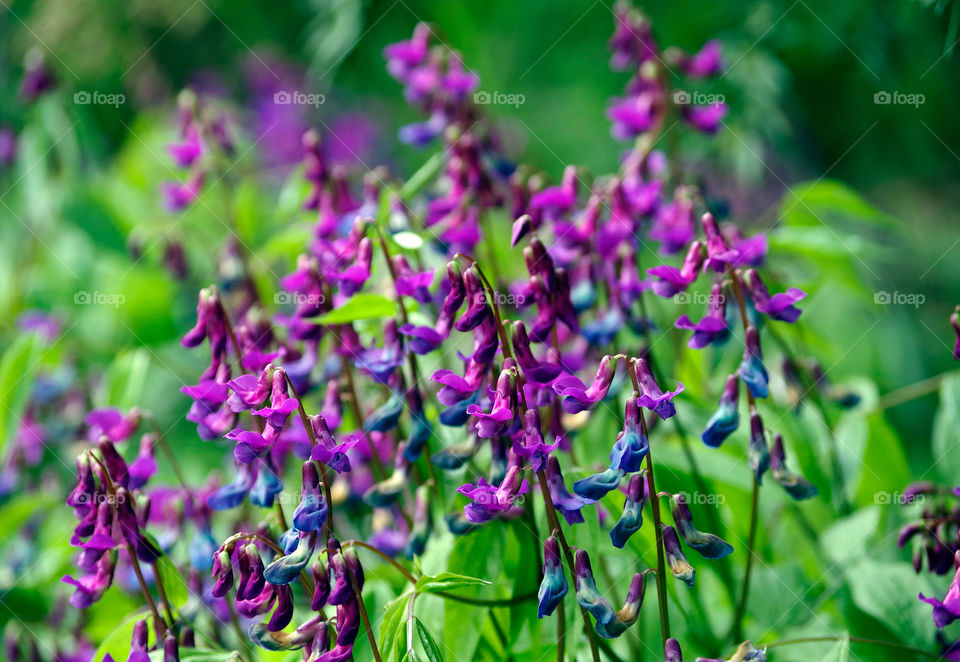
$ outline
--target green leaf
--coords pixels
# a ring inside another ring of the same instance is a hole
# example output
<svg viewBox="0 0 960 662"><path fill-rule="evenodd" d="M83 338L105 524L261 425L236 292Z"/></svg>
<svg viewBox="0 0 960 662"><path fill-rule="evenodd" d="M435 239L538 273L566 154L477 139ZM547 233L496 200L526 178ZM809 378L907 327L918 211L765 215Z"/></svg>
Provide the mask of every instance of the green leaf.
<svg viewBox="0 0 960 662"><path fill-rule="evenodd" d="M419 578L414 586L417 593L436 593L469 586L475 586L490 585L491 582L479 578L471 577L454 573L445 572L435 576L424 576Z"/></svg>
<svg viewBox="0 0 960 662"><path fill-rule="evenodd" d="M359 293L350 298L346 304L315 319L317 323L322 325L345 324L360 320L391 317L396 314L397 306L395 302L381 295Z"/></svg>
<svg viewBox="0 0 960 662"><path fill-rule="evenodd" d="M823 662L848 662L850 653L850 647L849 634L845 632L840 639L823 658Z"/></svg>
<svg viewBox="0 0 960 662"><path fill-rule="evenodd" d="M934 466L945 479L952 480L960 473L960 453L956 452L960 436L960 372L953 372L945 375L940 387L940 403L934 419L932 444L931 448L934 460Z"/></svg>
<svg viewBox="0 0 960 662"><path fill-rule="evenodd" d="M125 411L140 404L140 399L150 362L150 356L146 350L140 348L135 350L119 354L107 369L106 376L106 393L105 402L100 403L104 406L113 406Z"/></svg>
<svg viewBox="0 0 960 662"><path fill-rule="evenodd" d="M915 574L908 563L883 563L865 559L846 571L854 602L859 609L881 621L905 642L918 647L928 647L935 630L929 605L918 601L917 596L919 592L929 595L941 595L945 589L935 587L928 576Z"/></svg>
<svg viewBox="0 0 960 662"><path fill-rule="evenodd" d="M132 636L136 622L145 618L148 622L148 631L153 633L151 618L145 608L139 611L129 615L112 631L105 637L96 650L92 658L93 662L100 662L108 653L115 660L126 660L129 654Z"/></svg>
<svg viewBox="0 0 960 662"><path fill-rule="evenodd" d="M239 653L235 651L218 651L199 649L181 649L179 653L180 662L243 662ZM164 662L164 651L161 649L150 652L150 658L151 662Z"/></svg>
<svg viewBox="0 0 960 662"><path fill-rule="evenodd" d="M438 646L429 632L420 620L415 618L415 623L420 641L428 658L429 662L442 662L442 656Z"/></svg>
<svg viewBox="0 0 960 662"><path fill-rule="evenodd" d="M176 608L182 607L189 600L189 594L186 582L177 568L167 556L163 556L158 561L156 565L158 573L165 589L169 600L172 606Z"/></svg>
<svg viewBox="0 0 960 662"><path fill-rule="evenodd" d="M384 616L380 626L380 635L378 643L378 648L385 656L389 656L397 637L398 627L401 627L408 601L412 594L409 593L393 600L387 604Z"/></svg>
<svg viewBox="0 0 960 662"><path fill-rule="evenodd" d="M402 186L400 192L400 200L406 202L415 195L431 180L438 174L445 160L445 153L442 151L431 156Z"/></svg>
<svg viewBox="0 0 960 662"><path fill-rule="evenodd" d="M0 455L17 430L32 389L37 365L41 354L41 348L38 336L34 334L25 334L17 337L8 348L0 361L0 401L5 405L0 411Z"/></svg>

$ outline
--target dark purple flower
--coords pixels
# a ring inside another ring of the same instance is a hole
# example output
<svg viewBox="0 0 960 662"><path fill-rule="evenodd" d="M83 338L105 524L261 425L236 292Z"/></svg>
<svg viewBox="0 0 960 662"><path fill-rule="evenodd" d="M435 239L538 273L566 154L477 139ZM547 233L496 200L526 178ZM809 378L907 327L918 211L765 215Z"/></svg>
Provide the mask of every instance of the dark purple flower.
<svg viewBox="0 0 960 662"><path fill-rule="evenodd" d="M289 396L286 376L282 368L274 371L272 377L270 402L269 406L254 410L252 414L266 419L269 424L281 428L285 425L289 415L298 409L299 401Z"/></svg>
<svg viewBox="0 0 960 662"><path fill-rule="evenodd" d="M662 537L666 561L670 570L674 577L684 582L692 588L695 581L695 570L689 563L686 558L681 547L677 533L673 526L666 525L662 525Z"/></svg>
<svg viewBox="0 0 960 662"><path fill-rule="evenodd" d="M476 485L466 484L459 487L457 491L470 499L471 503L464 507L464 515L468 521L476 523L484 523L517 507L517 497L521 496L529 491L529 486L523 478L519 467L515 466L509 469L501 484L497 487L491 486L481 477Z"/></svg>
<svg viewBox="0 0 960 662"><path fill-rule="evenodd" d="M806 297L806 293L797 288L790 288L784 293L778 293L771 297L765 285L755 270L750 268L745 275L745 280L755 307L759 311L767 315L772 319L793 323L799 318L801 311L793 305Z"/></svg>
<svg viewBox="0 0 960 662"><path fill-rule="evenodd" d="M717 283L712 288L708 303L708 313L701 321L694 324L686 314L682 315L675 323L676 328L695 331L687 343L691 349L701 349L711 344L721 344L729 338L729 330L726 323L726 299L721 285Z"/></svg>
<svg viewBox="0 0 960 662"><path fill-rule="evenodd" d="M309 417L316 441L316 445L312 447L311 458L328 466L339 473L349 472L352 468L347 453L360 441L360 435L348 435L346 441L337 445L323 416L318 415Z"/></svg>
<svg viewBox="0 0 960 662"><path fill-rule="evenodd" d="M156 435L149 434L145 434L141 439L139 450L134 462L129 467L130 480L129 485L130 489L138 489L144 486L147 482L157 471L157 465L154 455L154 446L156 442Z"/></svg>
<svg viewBox="0 0 960 662"><path fill-rule="evenodd" d="M17 135L11 128L3 127L0 130L0 169L9 168L14 162L16 158L18 142Z"/></svg>
<svg viewBox="0 0 960 662"><path fill-rule="evenodd" d="M818 493L818 489L802 476L790 472L786 467L785 460L786 460L782 436L777 433L774 438L774 442L770 451L770 467L773 478L779 484L796 500L810 499Z"/></svg>
<svg viewBox="0 0 960 662"><path fill-rule="evenodd" d="M693 241L689 248L681 269L665 265L654 267L647 270L647 274L658 279L652 285L653 291L659 296L668 298L686 290L696 279L699 274L700 268L703 262L702 245L700 241Z"/></svg>
<svg viewBox="0 0 960 662"><path fill-rule="evenodd" d="M590 408L605 397L616 373L617 361L613 356L603 356L594 379L589 388L581 380L572 375L563 376L554 381L552 388L562 399L562 405L567 412L574 414Z"/></svg>
<svg viewBox="0 0 960 662"><path fill-rule="evenodd" d="M554 361L540 361L535 358L530 347L530 340L523 322L518 320L510 324L510 338L516 358L526 378L540 384L548 384L559 375L562 369L559 363Z"/></svg>
<svg viewBox="0 0 960 662"><path fill-rule="evenodd" d="M711 269L718 273L722 273L739 258L739 253L734 249L729 248L725 239L721 233L712 214L708 212L702 216L701 222L706 238L708 257L704 265L704 270Z"/></svg>
<svg viewBox="0 0 960 662"><path fill-rule="evenodd" d="M698 52L692 55L680 54L677 59L677 64L686 76L694 79L710 77L719 75L722 70L722 46L718 40L710 40L704 44Z"/></svg>
<svg viewBox="0 0 960 662"><path fill-rule="evenodd" d="M552 614L568 592L568 583L564 571L559 544L555 535L551 535L544 542L544 554L543 577L538 590L538 619Z"/></svg>
<svg viewBox="0 0 960 662"><path fill-rule="evenodd" d="M944 599L928 598L921 593L917 596L920 600L933 606L933 617L935 625L939 628L943 628L947 625L960 618L960 550L954 556L955 574Z"/></svg>
<svg viewBox="0 0 960 662"><path fill-rule="evenodd" d="M204 172L198 171L192 175L184 182L170 181L161 183L161 190L164 206L168 211L173 212L181 211L195 201L198 197L204 181Z"/></svg>
<svg viewBox="0 0 960 662"><path fill-rule="evenodd" d="M649 230L649 237L661 243L660 249L662 253L669 254L678 253L696 237L696 230L694 216L694 199L688 187L677 187L673 201L659 207Z"/></svg>
<svg viewBox="0 0 960 662"><path fill-rule="evenodd" d="M957 306L950 317L950 322L956 335L953 356L955 360L960 360L960 306Z"/></svg>
<svg viewBox="0 0 960 662"><path fill-rule="evenodd" d="M681 108L681 115L686 122L692 127L708 134L715 134L719 129L724 117L727 115L729 109L726 103L714 103L709 105L683 105Z"/></svg>
<svg viewBox="0 0 960 662"><path fill-rule="evenodd" d="M751 468L755 474L758 483L762 483L762 476L770 467L771 459L764 431L762 420L758 413L752 409L750 418L751 434L748 449L748 455Z"/></svg>
<svg viewBox="0 0 960 662"><path fill-rule="evenodd" d="M97 563L95 571L78 579L68 575L63 577L62 581L75 587L75 591L70 598L70 604L79 609L85 609L99 600L110 586L112 582L117 559L117 553L114 549L104 554Z"/></svg>
<svg viewBox="0 0 960 662"><path fill-rule="evenodd" d="M187 131L183 141L178 143L174 143L168 146L168 151L173 159L177 166L184 168L191 166L201 155L203 151L203 144L201 140L199 131L195 124L191 124Z"/></svg>
<svg viewBox="0 0 960 662"><path fill-rule="evenodd" d="M749 326L746 331L745 338L745 348L744 357L740 365L739 373L741 378L748 387L752 395L759 398L766 398L769 393L769 376L763 363L758 330L753 326Z"/></svg>
<svg viewBox="0 0 960 662"><path fill-rule="evenodd" d="M384 325L384 335L382 347L378 348L373 345L363 350L356 358L356 366L371 375L377 383L387 384L392 374L404 362L404 356L395 320L389 318Z"/></svg>
<svg viewBox="0 0 960 662"><path fill-rule="evenodd" d="M732 553L733 547L714 534L700 532L693 524L693 517L688 505L682 495L672 495L671 500L671 513L678 532L688 546L697 551L706 559L717 559L722 558Z"/></svg>
<svg viewBox="0 0 960 662"><path fill-rule="evenodd" d="M140 413L135 409L125 416L118 410L109 408L105 409L96 409L87 414L84 421L91 428L90 433L93 439L102 434L114 442L122 442L129 438L136 429L140 421Z"/></svg>
<svg viewBox="0 0 960 662"><path fill-rule="evenodd" d="M515 454L528 460L534 472L538 472L544 469L548 455L559 446L559 439L552 444L545 444L541 429L541 421L538 409L532 408L525 411L523 429L519 440L515 438L513 442L513 450Z"/></svg>
<svg viewBox="0 0 960 662"><path fill-rule="evenodd" d="M564 517L568 524L583 523L584 519L581 509L589 502L578 495L572 495L567 490L557 457L551 454L547 460L545 471L546 480L550 494L557 511Z"/></svg>
<svg viewBox="0 0 960 662"><path fill-rule="evenodd" d="M667 640L664 648L665 662L683 662L681 649L679 643L676 639L671 638Z"/></svg>
<svg viewBox="0 0 960 662"><path fill-rule="evenodd" d="M653 125L657 117L657 96L650 90L620 99L614 99L613 103L607 110L607 117L613 122L612 134L616 139L628 141L649 130Z"/></svg>
<svg viewBox="0 0 960 662"><path fill-rule="evenodd" d="M702 435L703 443L711 447L719 447L727 437L737 429L739 422L738 404L739 400L739 380L737 375L730 375L726 380L718 409L710 418Z"/></svg>
<svg viewBox="0 0 960 662"><path fill-rule="evenodd" d="M683 384L678 382L676 390L663 392L657 383L645 358L634 359L634 364L641 391L638 401L640 405L656 413L661 419L665 420L676 414L676 408L672 402L673 398L684 390Z"/></svg>
<svg viewBox="0 0 960 662"><path fill-rule="evenodd" d="M649 486L643 474L637 473L632 476L627 486L626 499L623 511L615 526L610 532L611 541L615 547L623 549L629 537L641 528L643 521L643 509L649 498Z"/></svg>

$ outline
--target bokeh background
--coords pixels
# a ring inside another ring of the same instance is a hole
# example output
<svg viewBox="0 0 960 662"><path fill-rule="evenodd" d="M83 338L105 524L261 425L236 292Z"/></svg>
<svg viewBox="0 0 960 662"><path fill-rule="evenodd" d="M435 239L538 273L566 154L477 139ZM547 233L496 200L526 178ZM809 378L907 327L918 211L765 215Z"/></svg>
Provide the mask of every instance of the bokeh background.
<svg viewBox="0 0 960 662"><path fill-rule="evenodd" d="M481 77L481 90L522 97L522 104L489 106L510 155L556 179L568 162L602 173L615 169L621 145L611 139L603 110L627 80L608 66L613 4L606 0L452 2L445 0L302 0L290 1L156 0L0 0L0 125L17 134L17 158L0 169L0 385L0 445L12 437L26 397L12 387L26 378L56 383L94 375L87 398L92 405L144 406L169 425L196 481L220 460L221 448L202 444L181 416L189 402L177 389L195 380L196 362L177 340L192 323L197 289L230 273L216 273L218 248L233 231L257 252L253 270L266 280L288 272L303 242L302 187L296 181L300 134L309 125L323 131L333 159L358 172L384 163L399 177L412 173L428 154L397 143L396 128L419 118L384 69L383 46L408 37L417 21L429 21ZM770 267L810 292L804 315L804 340L835 380L860 386L869 410L884 410L883 425L868 417L841 430L853 447L879 435L872 458L893 465L883 484L920 477L955 439L948 422L936 423L936 376L953 368L950 314L960 299L960 238L957 207L960 164L959 7L949 0L871 2L867 0L780 0L760 2L671 0L643 2L661 44L693 50L709 38L722 40L728 70L705 91L723 95L731 108L726 127L713 139L678 130L665 136L703 180L712 199L748 230L776 229ZM180 215L162 209L158 184L178 178L164 147L176 137L176 94L187 85L208 94L232 114L238 157L225 178L207 187L199 203ZM38 346L19 339L18 320L34 309L55 316L61 328ZM19 92L25 68L39 57L53 73L56 87L33 103ZM317 107L271 104L277 90L324 95ZM51 504L58 503L72 467L54 465L54 476L38 471L37 480L50 481ZM122 297L122 305L86 304L83 293ZM186 270L171 276L171 251L182 246ZM899 389L917 384L922 396L900 404ZM117 103L83 103L105 95L123 95ZM947 458L946 472L960 464Z"/></svg>

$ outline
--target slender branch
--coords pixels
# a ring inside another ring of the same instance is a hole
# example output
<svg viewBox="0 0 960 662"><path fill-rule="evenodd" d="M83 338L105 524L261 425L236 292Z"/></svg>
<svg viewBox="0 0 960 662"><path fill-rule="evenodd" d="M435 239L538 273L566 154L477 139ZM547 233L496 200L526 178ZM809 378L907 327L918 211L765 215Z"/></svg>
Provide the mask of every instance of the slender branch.
<svg viewBox="0 0 960 662"><path fill-rule="evenodd" d="M155 581L159 594L164 605L165 611L172 627L173 627L177 620L174 618L172 606L169 600L163 581L161 574L158 568L158 563L152 564Z"/></svg>
<svg viewBox="0 0 960 662"><path fill-rule="evenodd" d="M753 562L755 554L755 545L758 521L759 482L754 475L751 503L751 513L750 526L748 538L747 557L743 581L741 587L741 592L734 615L731 633L735 641L742 639L742 620L746 610Z"/></svg>

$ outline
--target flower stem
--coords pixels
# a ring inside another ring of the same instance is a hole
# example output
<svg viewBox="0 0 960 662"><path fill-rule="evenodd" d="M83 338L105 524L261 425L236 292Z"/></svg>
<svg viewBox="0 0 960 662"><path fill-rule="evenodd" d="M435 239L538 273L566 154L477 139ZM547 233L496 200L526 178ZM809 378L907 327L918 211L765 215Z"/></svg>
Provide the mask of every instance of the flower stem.
<svg viewBox="0 0 960 662"><path fill-rule="evenodd" d="M732 624L731 634L734 641L742 640L742 620L746 610L750 582L753 563L758 521L759 482L754 475L751 503L751 511L750 528L748 537L747 558L741 590Z"/></svg>
<svg viewBox="0 0 960 662"><path fill-rule="evenodd" d="M561 528L554 504L552 500L546 478L545 472L542 470L536 473L546 507L546 512L549 524L552 530L556 531L557 537L563 551L567 565L567 569L575 586L576 584L576 576L574 570L574 558ZM593 662L599 662L599 654L595 634L586 610L580 606L580 610L590 645ZM558 646L559 640L562 634L558 634Z"/></svg>
<svg viewBox="0 0 960 662"><path fill-rule="evenodd" d="M344 557L344 567L346 568L355 596L360 614L373 655L376 662L381 662L381 658L369 619L358 583L350 565Z"/></svg>

